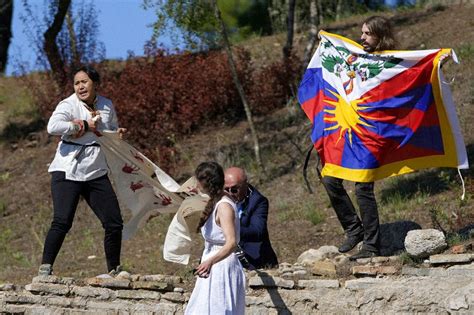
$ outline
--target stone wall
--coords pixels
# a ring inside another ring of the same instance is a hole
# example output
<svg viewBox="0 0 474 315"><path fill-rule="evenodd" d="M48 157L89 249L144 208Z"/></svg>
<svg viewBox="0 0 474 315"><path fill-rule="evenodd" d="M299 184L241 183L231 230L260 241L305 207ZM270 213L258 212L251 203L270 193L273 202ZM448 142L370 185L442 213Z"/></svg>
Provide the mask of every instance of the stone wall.
<svg viewBox="0 0 474 315"><path fill-rule="evenodd" d="M345 313L401 313L474 314L474 254L464 254L463 259L458 255L434 255L421 267L400 266L396 258L383 259L379 257L361 261L351 269L353 276L346 279L331 279L314 276L313 269L299 264L292 265L282 264L279 269L247 273L246 314L300 314ZM23 288L10 284L0 285L0 313L15 314L182 314L190 295L189 291L183 289L182 280L178 277L159 275L130 275L128 277L105 279L97 278L82 280L52 276L34 278L32 282Z"/></svg>

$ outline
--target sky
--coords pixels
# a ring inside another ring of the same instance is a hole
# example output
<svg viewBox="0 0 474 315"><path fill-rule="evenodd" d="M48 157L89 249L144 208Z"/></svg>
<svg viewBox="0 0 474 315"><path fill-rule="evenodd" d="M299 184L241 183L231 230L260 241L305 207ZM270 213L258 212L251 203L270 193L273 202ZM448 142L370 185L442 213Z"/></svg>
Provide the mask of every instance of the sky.
<svg viewBox="0 0 474 315"><path fill-rule="evenodd" d="M157 19L153 9L145 10L141 7L142 0L95 0L94 2L100 26L98 39L105 45L107 59L125 59L128 55L128 51L133 51L136 56L143 55L143 47L146 41L151 38L153 31L151 25ZM14 0L12 28L13 37L9 47L9 62L7 66L6 74L9 75L14 71L13 66L13 59L20 54L22 60L28 61L32 65L35 59L33 51L29 47L30 45L24 32L24 26L20 19L20 15L25 13L21 0ZM44 6L48 0L27 0L35 8L37 13L42 15ZM159 38L166 48L172 46L170 40L166 38ZM86 4L92 0L84 0Z"/></svg>

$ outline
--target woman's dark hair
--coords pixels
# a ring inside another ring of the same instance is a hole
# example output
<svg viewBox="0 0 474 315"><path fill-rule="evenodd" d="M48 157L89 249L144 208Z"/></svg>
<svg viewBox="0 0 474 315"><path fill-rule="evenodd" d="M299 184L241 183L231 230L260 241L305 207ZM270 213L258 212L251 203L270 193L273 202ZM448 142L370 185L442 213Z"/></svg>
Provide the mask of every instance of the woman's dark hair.
<svg viewBox="0 0 474 315"><path fill-rule="evenodd" d="M390 22L387 18L380 16L371 16L362 23L365 24L369 30L378 40L377 46L375 47L374 51L393 50L397 46L397 42L395 38L392 26Z"/></svg>
<svg viewBox="0 0 474 315"><path fill-rule="evenodd" d="M204 162L199 164L195 171L195 176L205 190L209 194L210 198L200 218L198 226L196 231L199 233L201 228L205 223L209 217L212 213L216 203L217 203L224 194L224 172L222 167L218 163L214 162Z"/></svg>
<svg viewBox="0 0 474 315"><path fill-rule="evenodd" d="M99 84L100 82L100 76L96 69L91 66L87 65L85 65L76 69L73 73L73 77L79 72L85 72L94 83Z"/></svg>

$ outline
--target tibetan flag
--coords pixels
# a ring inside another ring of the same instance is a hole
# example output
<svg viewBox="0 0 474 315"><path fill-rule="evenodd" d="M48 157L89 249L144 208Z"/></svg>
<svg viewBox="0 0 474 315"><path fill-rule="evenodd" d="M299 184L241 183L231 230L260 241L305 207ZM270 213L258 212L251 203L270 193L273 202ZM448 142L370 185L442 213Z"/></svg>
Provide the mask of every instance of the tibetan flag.
<svg viewBox="0 0 474 315"><path fill-rule="evenodd" d="M311 138L323 164L322 174L358 182L369 182L430 167L441 167L468 168L467 156L451 94L448 85L444 83L440 67L440 57L444 55L452 56L457 61L454 52L450 49L442 49L411 51L382 51L369 54L363 50L362 46L344 37L320 31L321 41L306 71L298 92L299 101L304 111L312 123Z"/></svg>

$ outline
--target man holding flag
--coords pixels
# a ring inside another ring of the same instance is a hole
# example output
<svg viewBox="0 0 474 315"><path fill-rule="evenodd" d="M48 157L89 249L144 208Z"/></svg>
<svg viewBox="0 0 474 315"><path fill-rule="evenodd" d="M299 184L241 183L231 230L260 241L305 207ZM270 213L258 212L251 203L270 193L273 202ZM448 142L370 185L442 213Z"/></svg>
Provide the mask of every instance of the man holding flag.
<svg viewBox="0 0 474 315"><path fill-rule="evenodd" d="M320 31L321 42L310 63L299 88L298 95L302 108L313 124L311 137L322 163L322 181L339 220L346 234L346 240L339 248L340 253L348 252L363 240L362 250L349 258L354 260L378 255L380 233L378 212L374 192L374 180L411 172L424 168L441 166L467 168L467 156L448 86L442 84L442 75L439 69L439 61L452 54L450 49L411 51L393 51L396 42L388 18L373 16L364 21L362 26L361 45L341 36ZM343 185L343 179L355 182L357 202L360 210L360 219Z"/></svg>

